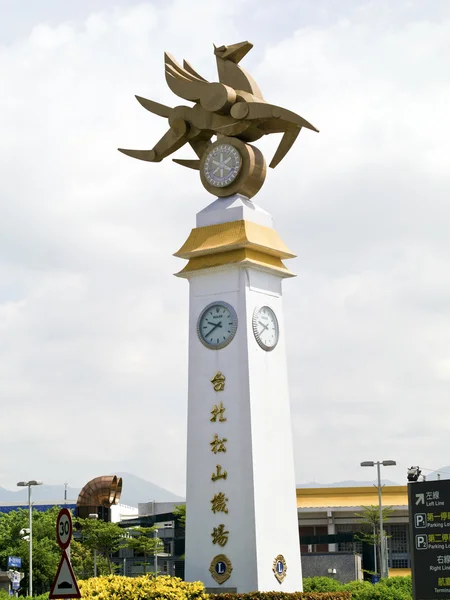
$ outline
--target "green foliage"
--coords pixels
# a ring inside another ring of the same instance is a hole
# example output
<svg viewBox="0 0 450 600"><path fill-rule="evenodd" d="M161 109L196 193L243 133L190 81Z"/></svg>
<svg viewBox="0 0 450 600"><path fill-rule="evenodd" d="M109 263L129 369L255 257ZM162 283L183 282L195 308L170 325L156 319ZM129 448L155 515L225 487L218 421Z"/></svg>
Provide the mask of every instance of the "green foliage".
<svg viewBox="0 0 450 600"><path fill-rule="evenodd" d="M380 515L379 506L373 505L368 506L364 506L362 512L358 513L355 513L361 524L361 530L355 537L361 542L376 546L377 561L378 571L380 571L381 563L381 552L380 548L381 544ZM382 508L382 513L383 523L389 520L393 513L393 509L390 505ZM383 537L387 538L386 533Z"/></svg>
<svg viewBox="0 0 450 600"><path fill-rule="evenodd" d="M362 526L362 531L368 538L373 540L370 543L374 544L374 530L375 530L377 539L379 538L380 524L379 506L375 505L371 505L362 507L362 512L355 514ZM387 522L392 515L394 509L390 506L386 506L382 508L382 513L383 523Z"/></svg>
<svg viewBox="0 0 450 600"><path fill-rule="evenodd" d="M76 540L72 540L70 548L71 550L71 563L77 580L86 579L94 576L94 555L92 550ZM109 567L107 559L103 555L99 554L97 556L97 575L105 575L109 573Z"/></svg>
<svg viewBox="0 0 450 600"><path fill-rule="evenodd" d="M343 583L329 577L325 576L321 577L303 578L303 586L304 592L332 592L342 590Z"/></svg>
<svg viewBox="0 0 450 600"><path fill-rule="evenodd" d="M77 578L87 578L93 576L93 550L97 550L97 573L102 574L110 573L112 569L110 557L124 540L124 531L115 524L100 522L87 519L87 526L83 528L81 543L75 539L71 541L71 561ZM33 592L45 595L49 591L61 557L61 551L56 541L56 522L60 507L53 507L44 512L33 510ZM0 570L6 570L8 555L22 557L22 571L25 575L21 582L21 591L25 592L28 588L29 558L29 542L23 539L20 534L21 530L29 527L29 516L28 509L18 509L18 510L0 514Z"/></svg>
<svg viewBox="0 0 450 600"><path fill-rule="evenodd" d="M164 551L164 544L159 538L154 536L154 533L157 527L136 527L129 530L130 537L126 538L126 545L134 550L135 555L143 555L144 559L143 563L144 569L144 574L146 574L147 561L147 557L160 553Z"/></svg>
<svg viewBox="0 0 450 600"><path fill-rule="evenodd" d="M125 545L125 539L126 535L123 530L116 523L109 523L95 519L77 519L76 522L81 529L81 541L84 546L93 552L97 552L105 557L107 561L109 574L112 574L113 570L111 559L112 554L118 551L121 546Z"/></svg>
<svg viewBox="0 0 450 600"><path fill-rule="evenodd" d="M412 596L412 579L410 575L407 577L395 577L380 580L378 584L373 584L367 581L353 581L347 584L343 584L331 578L325 577L303 578L303 586L305 592L347 592L351 594L352 600L411 600Z"/></svg>
<svg viewBox="0 0 450 600"><path fill-rule="evenodd" d="M35 596L32 597L28 596L20 596L20 600L48 600L49 593L45 593ZM5 590L1 589L0 592L0 600L11 600L11 597Z"/></svg>
<svg viewBox="0 0 450 600"><path fill-rule="evenodd" d="M218 594L210 594L209 599L212 600L352 600L351 595L347 592L342 591L330 592L314 592L296 592L292 593L282 592L253 592L245 594L232 594L228 593Z"/></svg>
<svg viewBox="0 0 450 600"><path fill-rule="evenodd" d="M59 511L59 507L53 507L45 512L33 511L33 592L42 593L49 589L57 568L61 553L56 541L56 520ZM0 515L0 568L6 569L7 557L11 555L22 557L22 571L26 574L21 584L23 590L28 589L28 572L29 542L20 537L20 530L29 527L29 515L28 510L21 509Z"/></svg>
<svg viewBox="0 0 450 600"><path fill-rule="evenodd" d="M185 528L186 520L186 505L185 504L176 506L172 513L177 517L178 521L179 524L181 528Z"/></svg>
<svg viewBox="0 0 450 600"><path fill-rule="evenodd" d="M208 600L203 583L199 582L185 582L178 578L167 576L156 577L148 575L134 578L113 575L105 577L99 577L80 582L80 591L84 600L114 599L119 600Z"/></svg>

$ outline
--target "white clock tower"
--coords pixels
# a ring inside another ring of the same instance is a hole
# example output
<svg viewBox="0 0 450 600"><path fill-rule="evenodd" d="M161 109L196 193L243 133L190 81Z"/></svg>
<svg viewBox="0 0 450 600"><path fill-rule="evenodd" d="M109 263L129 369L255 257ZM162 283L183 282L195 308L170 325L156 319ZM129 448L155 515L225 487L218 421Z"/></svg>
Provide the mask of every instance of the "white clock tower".
<svg viewBox="0 0 450 600"><path fill-rule="evenodd" d="M282 305L282 279L293 276L281 260L294 257L273 228L271 216L245 197L235 195L218 199L197 214L196 227L176 255L189 261L178 276L189 279L190 289L187 474L186 577L188 581L202 580L209 590L247 592L255 590L292 592L302 590L302 582L290 412L285 350L286 334Z"/></svg>
<svg viewBox="0 0 450 600"><path fill-rule="evenodd" d="M295 112L266 102L257 83L239 64L253 46L249 41L236 44L214 46L219 81L211 82L202 77L187 60L180 64L168 53L164 57L166 82L175 95L195 105L178 105L173 108L139 96L137 100L146 110L168 120L169 129L150 150L119 149L125 154L140 160L158 163L188 144L197 157L172 159L180 165L198 171L204 188L218 199L197 214L196 227L176 255L189 261L178 276L188 279L190 288L186 545L185 577L190 581L201 580L209 590L245 592L258 591L302 591L302 582L291 425L285 349L286 335L282 307L282 279L293 276L281 260L294 257L273 228L271 216L251 201L263 185L266 173L265 157L253 143L272 133L283 134L268 167L275 168L290 150L302 129L319 130Z"/></svg>

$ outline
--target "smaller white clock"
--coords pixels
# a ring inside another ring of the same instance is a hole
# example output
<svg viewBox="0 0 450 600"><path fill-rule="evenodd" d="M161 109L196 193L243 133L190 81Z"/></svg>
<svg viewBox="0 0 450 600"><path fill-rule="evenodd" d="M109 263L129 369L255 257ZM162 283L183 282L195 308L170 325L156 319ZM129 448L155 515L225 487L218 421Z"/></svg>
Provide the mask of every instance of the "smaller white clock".
<svg viewBox="0 0 450 600"><path fill-rule="evenodd" d="M242 164L242 159L240 154L236 148L232 145L227 143L223 143L215 146L211 149L207 151L203 167L204 175L209 184L215 187L225 187L231 184L238 177Z"/></svg>
<svg viewBox="0 0 450 600"><path fill-rule="evenodd" d="M252 323L254 335L260 347L266 351L270 351L274 349L278 342L279 336L279 329L277 317L272 309L267 306L263 306L254 310Z"/></svg>
<svg viewBox="0 0 450 600"><path fill-rule="evenodd" d="M220 301L212 303L205 307L199 317L197 324L197 330L198 336L203 345L210 349L217 350L221 349L228 345L234 337L236 332L238 323L236 311L230 304Z"/></svg>

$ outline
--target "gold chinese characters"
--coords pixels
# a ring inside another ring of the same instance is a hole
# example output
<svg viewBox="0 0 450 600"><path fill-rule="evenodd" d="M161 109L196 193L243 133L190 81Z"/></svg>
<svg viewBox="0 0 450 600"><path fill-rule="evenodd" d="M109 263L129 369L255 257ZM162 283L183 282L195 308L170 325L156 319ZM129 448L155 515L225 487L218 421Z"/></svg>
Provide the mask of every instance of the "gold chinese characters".
<svg viewBox="0 0 450 600"><path fill-rule="evenodd" d="M219 452L226 452L226 448L225 444L228 440L225 438L220 439L217 434L214 434L213 440L210 442L211 450L215 455Z"/></svg>
<svg viewBox="0 0 450 600"><path fill-rule="evenodd" d="M210 567L211 576L219 583L223 583L229 577L232 569L230 560L223 555L218 555L213 560ZM211 510L214 514L220 513L227 515L229 511L228 506L228 498L223 491L217 491L210 500ZM227 544L229 537L229 531L225 529L225 524L222 523L212 529L211 533L212 543L223 547ZM228 438L214 432L212 440L209 443L211 452L216 455L220 453L227 453L227 448ZM225 411L225 405L221 400L218 404L214 404L211 413L210 423L223 423L227 421L224 415ZM214 392L224 392L226 377L218 370L211 380ZM216 467L216 472L211 474L211 479L214 483L220 480L226 481L228 474L219 463Z"/></svg>
<svg viewBox="0 0 450 600"><path fill-rule="evenodd" d="M219 512L223 512L227 514L228 513L228 509L226 504L228 501L228 499L223 492L218 492L220 493L215 494L211 500L211 505L212 505L211 509L213 513Z"/></svg>
<svg viewBox="0 0 450 600"><path fill-rule="evenodd" d="M217 418L219 422L225 422L227 419L223 416L225 411L225 407L224 407L222 402L221 401L218 405L214 405L212 410L211 411L212 418L211 416L210 420L212 422L217 422Z"/></svg>
<svg viewBox="0 0 450 600"><path fill-rule="evenodd" d="M225 387L225 381L226 379L224 375L223 375L219 370L211 380L213 387L216 392L223 391L224 391Z"/></svg>
<svg viewBox="0 0 450 600"><path fill-rule="evenodd" d="M212 473L211 478L213 482L217 481L218 479L222 479L226 480L227 478L227 471L222 472L222 468L220 465L216 465L216 473Z"/></svg>
<svg viewBox="0 0 450 600"><path fill-rule="evenodd" d="M225 525L221 523L218 527L214 527L212 533L211 533L213 544L217 544L221 546L221 547L225 546L228 540L229 533L230 532L225 530Z"/></svg>

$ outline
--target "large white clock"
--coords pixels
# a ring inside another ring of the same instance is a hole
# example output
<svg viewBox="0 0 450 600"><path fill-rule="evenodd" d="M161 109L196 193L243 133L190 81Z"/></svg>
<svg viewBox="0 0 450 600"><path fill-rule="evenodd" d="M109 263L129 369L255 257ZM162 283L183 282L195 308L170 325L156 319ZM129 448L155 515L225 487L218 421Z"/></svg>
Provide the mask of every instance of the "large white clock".
<svg viewBox="0 0 450 600"><path fill-rule="evenodd" d="M263 306L254 310L252 323L254 335L260 347L266 351L270 351L274 349L278 342L279 336L279 329L277 317L272 309L267 306Z"/></svg>
<svg viewBox="0 0 450 600"><path fill-rule="evenodd" d="M222 349L230 343L234 337L237 329L238 322L236 313L234 309L230 304L221 301L217 301L205 307L199 317L197 324L197 331L200 341L208 348L216 350Z"/></svg>
<svg viewBox="0 0 450 600"><path fill-rule="evenodd" d="M207 151L203 166L203 172L205 177L209 184L215 187L225 187L233 183L238 176L242 165L242 159L240 153L232 144L225 143L214 146L211 150Z"/></svg>

